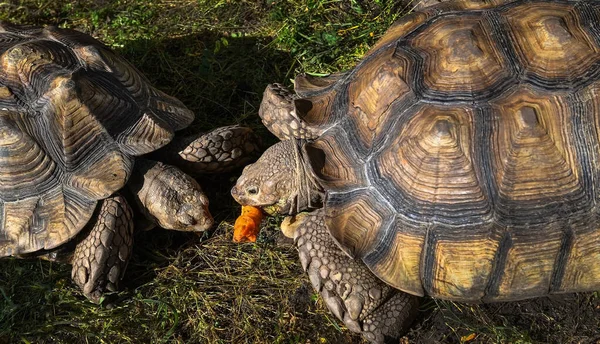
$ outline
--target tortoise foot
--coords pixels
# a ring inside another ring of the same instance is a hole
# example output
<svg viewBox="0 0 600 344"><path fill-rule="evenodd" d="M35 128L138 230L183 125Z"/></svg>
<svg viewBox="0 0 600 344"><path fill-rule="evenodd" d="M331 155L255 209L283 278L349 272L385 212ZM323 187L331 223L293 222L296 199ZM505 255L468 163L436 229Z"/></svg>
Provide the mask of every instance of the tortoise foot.
<svg viewBox="0 0 600 344"><path fill-rule="evenodd" d="M72 279L82 290L85 296L93 302L99 303L105 292L116 291L122 278L132 252L133 232L132 212L124 198L118 195L103 200L93 227L89 233L76 247L73 258Z"/></svg>
<svg viewBox="0 0 600 344"><path fill-rule="evenodd" d="M374 343L382 343L389 339L398 338L410 323L416 314L418 307L418 298L390 287L375 276L362 262L353 259L340 250L326 229L321 210L302 217L296 220L301 222L294 234L303 268L307 271L312 285L321 295L325 303L334 315L342 321L351 331L362 334L365 338Z"/></svg>

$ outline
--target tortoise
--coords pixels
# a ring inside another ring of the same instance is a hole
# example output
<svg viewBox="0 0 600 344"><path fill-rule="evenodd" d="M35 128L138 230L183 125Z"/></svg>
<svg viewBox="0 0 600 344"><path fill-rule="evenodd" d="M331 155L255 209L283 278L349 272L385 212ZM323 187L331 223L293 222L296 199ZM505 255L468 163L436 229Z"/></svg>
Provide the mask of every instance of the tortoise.
<svg viewBox="0 0 600 344"><path fill-rule="evenodd" d="M44 28L0 23L0 195L0 256L43 257L53 260L63 260L73 263L72 278L90 301L99 302L105 292L117 290L132 251L133 212L128 203L136 203L149 220L143 223L148 227L148 221L163 228L184 231L204 231L214 224L208 208L208 200L194 178L164 161L171 161L194 173L220 172L248 162L256 151L258 142L250 129L238 126L223 127L207 133L179 137L172 141L174 132L185 128L193 121L194 115L182 102L157 89L132 65L95 39L81 32L48 26Z"/></svg>
<svg viewBox="0 0 600 344"><path fill-rule="evenodd" d="M267 87L259 112L263 122L281 141L265 151L257 162L246 167L231 194L242 205L261 207L268 214L283 214L282 231L294 236L303 268L329 308L351 330L376 343L398 336L409 326L422 296L465 302L513 301L547 295L600 289L600 231L599 215L600 179L595 176L600 169L600 3L596 1L512 0L464 1L448 2L409 14L393 25L353 70L320 78L301 74L295 78L293 92L276 83Z"/></svg>

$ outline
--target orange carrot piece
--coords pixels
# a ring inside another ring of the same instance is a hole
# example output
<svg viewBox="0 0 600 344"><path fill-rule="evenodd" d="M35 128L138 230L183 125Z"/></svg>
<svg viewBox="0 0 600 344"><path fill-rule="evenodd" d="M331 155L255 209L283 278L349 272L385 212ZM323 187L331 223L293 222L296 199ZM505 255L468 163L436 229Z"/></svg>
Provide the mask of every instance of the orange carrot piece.
<svg viewBox="0 0 600 344"><path fill-rule="evenodd" d="M255 242L260 229L260 224L262 220L263 216L261 209L256 207L250 206L242 206L242 213L236 220L234 225L234 229L233 242Z"/></svg>

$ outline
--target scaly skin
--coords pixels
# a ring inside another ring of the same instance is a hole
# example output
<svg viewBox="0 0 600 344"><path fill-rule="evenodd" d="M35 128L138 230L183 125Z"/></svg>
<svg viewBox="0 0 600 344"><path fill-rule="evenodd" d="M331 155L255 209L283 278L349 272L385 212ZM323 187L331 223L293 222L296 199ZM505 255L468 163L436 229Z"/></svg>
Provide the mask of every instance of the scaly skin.
<svg viewBox="0 0 600 344"><path fill-rule="evenodd" d="M259 111L259 115L264 125L276 136L281 140L298 139L313 139L319 136L312 127L311 129L302 118L304 111L308 111L310 104L305 100L301 100L296 94L280 84L269 84L265 90Z"/></svg>
<svg viewBox="0 0 600 344"><path fill-rule="evenodd" d="M137 158L134 172L128 184L133 193L140 208L144 211L146 216L154 221L163 228L182 231L203 231L213 226L213 220L208 208L208 199L202 191L199 185L194 179L175 167L155 161Z"/></svg>
<svg viewBox="0 0 600 344"><path fill-rule="evenodd" d="M116 195L103 201L90 233L79 242L72 254L58 251L43 255L49 259L57 260L65 256L73 265L72 278L82 290L84 295L97 304L106 291L117 291L131 254L133 242L133 223L131 210L122 196ZM141 209L148 219L166 229L189 231L202 231L210 228L214 222L208 208L208 200L198 183L194 179L177 168L163 163L142 158L138 158L132 175L127 185L132 189L133 195ZM216 129L197 138L184 140L189 143L178 153L160 150L160 156L165 157L166 152L179 157L174 162L196 172L212 173L224 171L247 163L258 150L258 142L250 129L237 126Z"/></svg>
<svg viewBox="0 0 600 344"><path fill-rule="evenodd" d="M118 194L102 201L96 220L89 234L77 244L72 260L72 279L82 290L85 296L93 302L98 303L105 292L118 290L119 284L122 278L132 252L133 230L132 212L124 198Z"/></svg>
<svg viewBox="0 0 600 344"><path fill-rule="evenodd" d="M233 197L242 205L249 205L263 208L268 214L285 213L290 213L290 207L289 200L293 195L293 191L298 188L297 183L300 171L297 168L295 154L296 144L296 140L286 140L278 143L267 149L256 163L246 166L241 177L238 180L231 192Z"/></svg>
<svg viewBox="0 0 600 344"><path fill-rule="evenodd" d="M351 331L362 334L365 338L374 343L381 343L392 338L398 338L404 330L408 327L418 311L419 299L389 286L376 277L362 262L353 259L343 253L333 240L325 226L322 209L309 213L303 213L296 217L294 227L296 228L294 236L303 268L308 274L314 289L320 293L331 312L347 326Z"/></svg>
<svg viewBox="0 0 600 344"><path fill-rule="evenodd" d="M165 228L189 231L205 230L214 223L207 208L208 202L197 182L177 168L159 163L145 164L141 157L156 156L159 162L170 157L196 173L218 173L247 163L254 157L259 141L250 129L237 126L223 127L204 134L185 137L181 132L193 122L194 114L180 101L158 90L132 65L93 37L77 31L49 26L44 28L15 25L2 22L0 26L0 40L2 44L2 81L0 87L0 102L3 113L0 117L0 139L3 151L0 155L3 223L0 227L0 256L14 255L32 257L37 254L46 259L73 263L73 278L88 298L98 301L104 291L116 289L131 252L132 213L122 196L115 196L115 192L127 192L125 185L135 184L141 192L139 203L150 219ZM37 120L32 122L28 118L34 111ZM174 146L182 147L175 151L167 149Z"/></svg>
<svg viewBox="0 0 600 344"><path fill-rule="evenodd" d="M410 323L418 308L418 298L390 287L377 278L361 261L355 260L344 254L334 241L325 225L322 210L318 209L311 212L289 217L284 221L288 236L293 232L303 267L307 271L314 288L320 293L330 310L352 331L362 333L370 342L381 343L388 338L397 338ZM239 204L259 207L272 214L286 214L293 215L306 208L313 201L306 199L312 195L322 195L322 190L318 189L319 183L306 181L313 177L307 173L302 161L297 153L299 140L288 140L280 142L269 148L257 162L246 167L232 190L232 195ZM303 190L301 186L315 189Z"/></svg>
<svg viewBox="0 0 600 344"><path fill-rule="evenodd" d="M259 155L261 143L260 138L249 128L235 125L218 128L203 134L175 138L174 141L152 156L157 160L167 162L176 166L189 174L195 175L226 172L254 161Z"/></svg>

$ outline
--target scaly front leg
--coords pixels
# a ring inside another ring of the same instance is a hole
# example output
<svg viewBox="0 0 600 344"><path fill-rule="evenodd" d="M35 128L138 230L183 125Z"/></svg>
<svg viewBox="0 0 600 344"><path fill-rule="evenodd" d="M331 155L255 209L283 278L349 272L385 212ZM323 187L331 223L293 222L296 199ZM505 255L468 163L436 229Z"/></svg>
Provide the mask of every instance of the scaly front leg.
<svg viewBox="0 0 600 344"><path fill-rule="evenodd" d="M286 221L294 232L294 237L299 253L302 266L308 273L312 285L321 295L330 310L353 332L362 333L365 338L374 343L382 343L389 338L398 338L401 334L410 324L417 312L419 302L418 298L391 287L380 280L360 261L351 258L341 251L326 228L322 209L311 213L303 213L297 216L295 221Z"/></svg>
<svg viewBox="0 0 600 344"><path fill-rule="evenodd" d="M95 220L92 220L93 226L88 235L78 243L72 258L72 279L82 290L85 296L93 302L98 303L105 292L118 290L119 285L124 273L131 255L133 242L133 230L132 211L123 197L119 195L114 196L103 200Z"/></svg>

